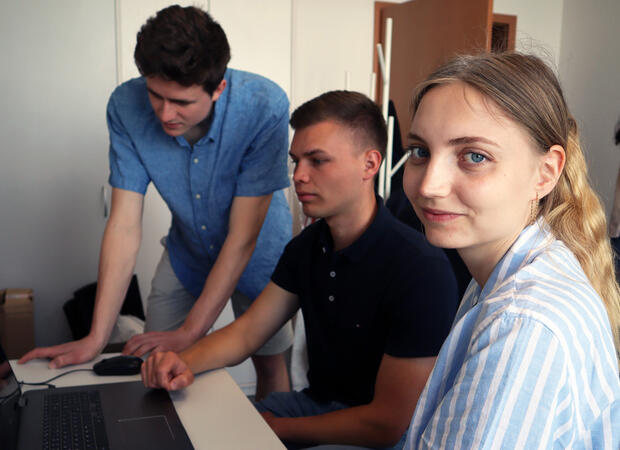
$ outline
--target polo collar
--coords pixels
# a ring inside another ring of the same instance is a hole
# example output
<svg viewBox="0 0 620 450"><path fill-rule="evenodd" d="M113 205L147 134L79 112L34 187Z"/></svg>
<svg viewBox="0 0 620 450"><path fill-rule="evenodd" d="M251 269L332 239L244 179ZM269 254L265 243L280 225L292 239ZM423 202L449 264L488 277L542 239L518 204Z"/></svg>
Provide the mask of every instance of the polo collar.
<svg viewBox="0 0 620 450"><path fill-rule="evenodd" d="M336 252L335 255L344 257L354 262L360 261L382 236L390 217L390 213L384 205L382 198L375 194L375 198L377 206L377 212L372 222L364 232L357 240L347 247ZM327 222L323 219L320 223L319 242L324 253L333 254L333 240Z"/></svg>

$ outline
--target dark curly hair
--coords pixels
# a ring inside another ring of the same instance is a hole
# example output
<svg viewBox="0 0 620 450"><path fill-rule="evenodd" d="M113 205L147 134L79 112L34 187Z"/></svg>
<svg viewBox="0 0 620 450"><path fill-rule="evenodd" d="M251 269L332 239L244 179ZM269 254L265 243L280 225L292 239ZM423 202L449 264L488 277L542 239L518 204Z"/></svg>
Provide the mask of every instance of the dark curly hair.
<svg viewBox="0 0 620 450"><path fill-rule="evenodd" d="M179 83L184 86L201 85L210 96L223 79L230 56L230 48L225 33L219 24L213 20L209 14L198 8L173 5L159 11L155 16L148 19L138 33L134 56L138 69L143 76L156 76Z"/></svg>

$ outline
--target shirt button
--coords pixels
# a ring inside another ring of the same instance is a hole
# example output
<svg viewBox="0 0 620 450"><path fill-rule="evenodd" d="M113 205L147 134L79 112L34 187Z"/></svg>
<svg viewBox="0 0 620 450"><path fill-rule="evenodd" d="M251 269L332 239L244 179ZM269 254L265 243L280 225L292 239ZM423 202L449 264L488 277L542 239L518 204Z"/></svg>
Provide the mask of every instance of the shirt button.
<svg viewBox="0 0 620 450"><path fill-rule="evenodd" d="M193 162L196 164L200 161L199 160L198 158L194 158Z"/></svg>
<svg viewBox="0 0 620 450"><path fill-rule="evenodd" d="M322 247L322 252L325 253L326 253L326 248L324 247Z"/></svg>
<svg viewBox="0 0 620 450"><path fill-rule="evenodd" d="M329 301L332 302L334 301L335 297L332 295L331 294L328 298Z"/></svg>
<svg viewBox="0 0 620 450"><path fill-rule="evenodd" d="M215 246L211 245L208 247L212 250L214 247Z"/></svg>
<svg viewBox="0 0 620 450"><path fill-rule="evenodd" d="M200 194L196 194L195 197L196 199L200 199L201 197L201 195Z"/></svg>
<svg viewBox="0 0 620 450"><path fill-rule="evenodd" d="M336 272L335 271L331 271L329 275L330 275L330 277L334 278L336 276Z"/></svg>
<svg viewBox="0 0 620 450"><path fill-rule="evenodd" d="M202 225L201 228L202 230L206 230L206 225Z"/></svg>

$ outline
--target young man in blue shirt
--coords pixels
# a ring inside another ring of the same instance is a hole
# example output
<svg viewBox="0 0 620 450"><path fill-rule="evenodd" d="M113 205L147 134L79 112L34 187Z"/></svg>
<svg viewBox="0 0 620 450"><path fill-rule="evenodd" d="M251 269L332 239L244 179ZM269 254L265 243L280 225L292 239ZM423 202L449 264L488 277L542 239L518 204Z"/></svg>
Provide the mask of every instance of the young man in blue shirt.
<svg viewBox="0 0 620 450"><path fill-rule="evenodd" d="M412 414L441 345L450 328L458 300L457 285L449 262L442 251L429 245L421 234L395 219L375 194L374 178L380 166L386 143L386 128L380 109L370 100L360 93L337 91L324 94L302 105L292 115L291 124L296 131L289 151L295 165L294 180L296 192L306 215L321 219L308 227L288 244L268 285L247 312L230 325L202 339L182 353L153 353L141 368L145 386L179 389L192 383L194 373L235 364L251 354L301 308L305 324L309 362L309 388L300 392L275 392L256 405L266 421L289 448L310 444L350 444L368 447L401 447Z"/></svg>
<svg viewBox="0 0 620 450"><path fill-rule="evenodd" d="M52 358L51 367L81 363L95 357L107 343L132 274L140 244L143 200L148 184L152 181L172 212L172 223L165 241L165 250L154 277L147 308L146 333L132 338L122 352L141 356L150 351L182 351L210 330L231 295L235 314L239 315L264 288L291 233L291 217L282 189L289 185L287 162L289 105L285 93L274 83L260 76L227 68L231 53L224 31L206 12L194 7L170 6L149 19L139 32L134 57L142 77L123 83L113 92L108 105L107 116L110 135L110 183L113 187L111 213L103 237L94 315L90 334L82 340L47 348L36 349L23 357L21 363L36 357ZM271 342L256 351L253 359L257 372L257 398L275 390L287 390L289 384L283 354L292 342L292 331L288 323Z"/></svg>

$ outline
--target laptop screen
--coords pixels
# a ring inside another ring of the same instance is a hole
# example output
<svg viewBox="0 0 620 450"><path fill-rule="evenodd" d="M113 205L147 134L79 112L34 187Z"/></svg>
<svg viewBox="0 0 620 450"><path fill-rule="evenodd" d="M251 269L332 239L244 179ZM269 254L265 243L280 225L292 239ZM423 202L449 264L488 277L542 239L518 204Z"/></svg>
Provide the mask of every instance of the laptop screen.
<svg viewBox="0 0 620 450"><path fill-rule="evenodd" d="M19 428L19 424L20 412L18 403L21 393L20 387L7 358L1 346L0 347L0 441L3 449L5 444L7 449L10 450L17 447L17 436Z"/></svg>

